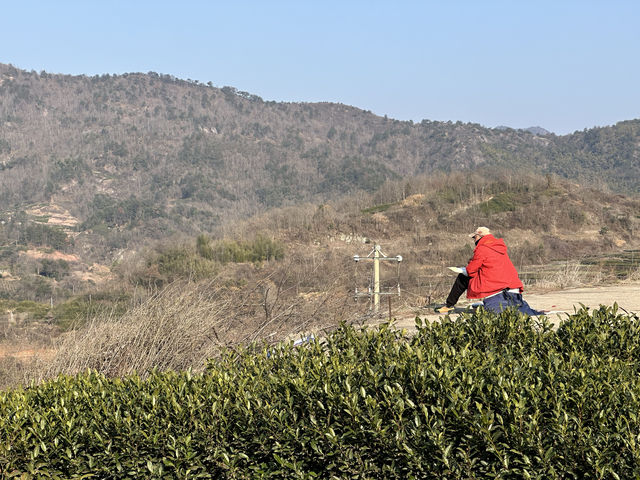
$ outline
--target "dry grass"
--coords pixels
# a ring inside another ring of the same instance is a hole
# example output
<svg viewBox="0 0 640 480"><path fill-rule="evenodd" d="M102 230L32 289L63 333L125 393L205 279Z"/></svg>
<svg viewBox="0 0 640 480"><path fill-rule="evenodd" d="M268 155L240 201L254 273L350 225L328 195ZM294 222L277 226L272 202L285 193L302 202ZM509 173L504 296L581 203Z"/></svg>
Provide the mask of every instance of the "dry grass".
<svg viewBox="0 0 640 480"><path fill-rule="evenodd" d="M30 383L30 372L33 372L35 368L35 361L33 360L28 361L9 355L8 356L2 355L0 358L0 389L5 389L13 387L17 385Z"/></svg>
<svg viewBox="0 0 640 480"><path fill-rule="evenodd" d="M536 287L543 290L560 289L583 286L598 283L601 276L601 272L586 268L578 262L566 262L557 269L546 272L532 284Z"/></svg>
<svg viewBox="0 0 640 480"><path fill-rule="evenodd" d="M639 267L634 270L630 272L627 278L627 280L634 282L636 281L640 281L640 267Z"/></svg>
<svg viewBox="0 0 640 480"><path fill-rule="evenodd" d="M340 322L352 320L358 317L344 287L343 278L337 278L321 292L300 292L300 282L292 282L291 264L283 264L269 272L264 271L259 279L241 287L230 285L222 278L199 283L180 281L174 283L118 317L103 315L93 318L85 326L61 336L56 346L57 353L51 361L38 365L31 376L38 381L63 373L72 374L92 369L110 376L121 376L135 372L142 374L153 369L169 370L202 369L209 358L216 357L222 348L258 340L274 342L299 334L317 331L335 326Z"/></svg>
<svg viewBox="0 0 640 480"><path fill-rule="evenodd" d="M185 289L185 284L174 284L118 318L114 318L104 315L93 318L88 324L61 337L56 347L57 354L41 373L42 377L49 377L61 373L73 374L88 369L94 369L109 375L122 375L136 371L145 372L152 368L167 369L184 369L203 361L214 354L221 343L216 330L224 328L222 314L225 305L216 298L217 289L203 290Z"/></svg>
<svg viewBox="0 0 640 480"><path fill-rule="evenodd" d="M53 356L52 344L51 339L58 334L58 329L53 325L31 320L27 321L24 314L12 314L0 315L0 389L7 388L15 385L28 383L36 366L44 364Z"/></svg>

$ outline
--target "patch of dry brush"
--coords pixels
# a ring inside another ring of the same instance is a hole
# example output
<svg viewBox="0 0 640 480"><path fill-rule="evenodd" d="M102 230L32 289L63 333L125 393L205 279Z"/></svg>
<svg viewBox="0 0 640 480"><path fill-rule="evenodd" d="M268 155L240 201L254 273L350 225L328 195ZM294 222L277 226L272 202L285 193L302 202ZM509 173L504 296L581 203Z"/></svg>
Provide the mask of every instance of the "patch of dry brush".
<svg viewBox="0 0 640 480"><path fill-rule="evenodd" d="M285 264L242 286L230 285L221 278L198 283L183 281L176 281L117 318L106 314L94 318L84 326L60 337L56 356L33 374L37 381L60 374L74 374L89 369L96 370L109 376L121 376L135 372L142 374L153 369L168 370L202 369L206 360L217 356L222 348L261 339L271 342L333 326L351 317L352 309L342 278L337 278L321 292L300 291L300 281L294 281L290 264Z"/></svg>

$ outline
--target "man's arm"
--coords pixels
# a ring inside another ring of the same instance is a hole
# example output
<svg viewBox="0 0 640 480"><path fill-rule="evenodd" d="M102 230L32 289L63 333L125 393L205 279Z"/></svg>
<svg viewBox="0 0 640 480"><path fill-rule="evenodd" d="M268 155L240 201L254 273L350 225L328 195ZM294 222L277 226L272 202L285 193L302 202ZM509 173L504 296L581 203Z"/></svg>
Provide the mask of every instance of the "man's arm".
<svg viewBox="0 0 640 480"><path fill-rule="evenodd" d="M466 267L467 273L469 277L474 277L482 266L484 262L484 256L482 253L482 247L476 247L473 256Z"/></svg>

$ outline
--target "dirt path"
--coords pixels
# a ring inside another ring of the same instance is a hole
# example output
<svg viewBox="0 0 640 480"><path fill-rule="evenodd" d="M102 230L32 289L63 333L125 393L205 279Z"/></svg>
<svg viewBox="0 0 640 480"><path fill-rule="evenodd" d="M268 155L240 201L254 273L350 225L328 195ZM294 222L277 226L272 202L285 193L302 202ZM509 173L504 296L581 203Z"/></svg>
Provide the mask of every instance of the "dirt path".
<svg viewBox="0 0 640 480"><path fill-rule="evenodd" d="M533 291L529 293L525 292L524 298L533 308L555 312L548 315L558 321L577 310L581 308L581 304L593 309L603 305L612 306L615 302L621 308L630 313L640 313L640 282L604 285L540 292ZM397 327L411 329L415 326L415 317L418 316L426 320L433 321L439 319L440 315L434 314L433 309L417 309L413 311L394 312Z"/></svg>
<svg viewBox="0 0 640 480"><path fill-rule="evenodd" d="M591 308L596 308L602 305L612 305L616 303L627 311L640 313L640 283L624 283L626 284L608 285L576 288L542 293L533 293L526 295L526 300L535 308L571 313L582 304Z"/></svg>

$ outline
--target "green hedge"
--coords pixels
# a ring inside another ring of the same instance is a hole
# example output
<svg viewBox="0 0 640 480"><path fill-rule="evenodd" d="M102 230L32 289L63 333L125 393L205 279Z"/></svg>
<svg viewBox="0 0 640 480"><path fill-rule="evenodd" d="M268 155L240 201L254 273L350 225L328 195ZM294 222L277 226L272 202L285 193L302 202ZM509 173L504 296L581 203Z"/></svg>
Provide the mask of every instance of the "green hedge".
<svg viewBox="0 0 640 480"><path fill-rule="evenodd" d="M637 316L620 314L614 306L576 312L554 330L545 318L539 321L510 312L498 316L484 312L420 326L416 335L409 337L389 326L363 330L344 325L321 342L312 342L296 348L291 344L257 346L226 352L222 359L211 361L203 374L151 372L144 380L137 376L111 380L92 371L75 377L63 376L32 388L0 393L0 474L5 478L72 478L90 474L98 478L365 478L638 478L640 474L640 333Z"/></svg>

